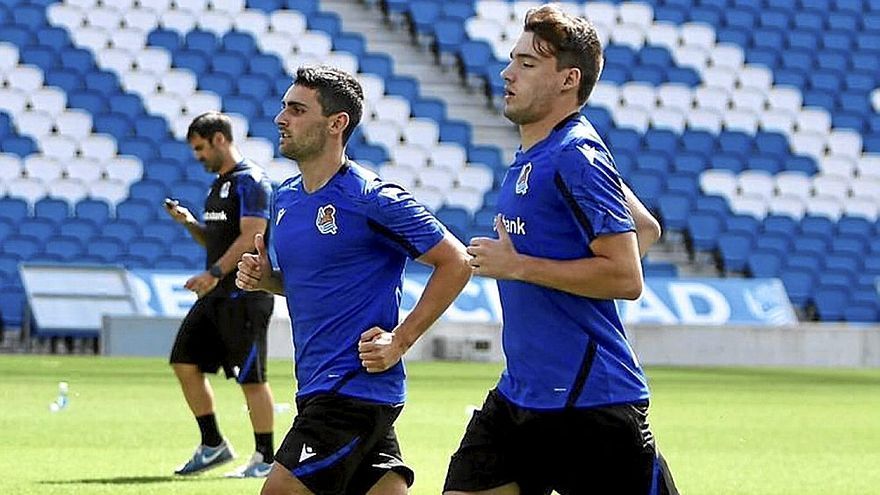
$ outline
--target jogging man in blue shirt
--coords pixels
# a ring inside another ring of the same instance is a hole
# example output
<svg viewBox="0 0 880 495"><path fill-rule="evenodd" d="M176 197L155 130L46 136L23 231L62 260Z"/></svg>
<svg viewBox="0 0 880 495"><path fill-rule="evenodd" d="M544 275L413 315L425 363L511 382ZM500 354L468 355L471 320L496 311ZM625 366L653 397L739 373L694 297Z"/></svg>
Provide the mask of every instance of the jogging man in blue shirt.
<svg viewBox="0 0 880 495"><path fill-rule="evenodd" d="M627 339L613 299L635 299L641 294L643 282L635 216L642 216L641 206L622 182L609 151L593 127L579 111L593 89L603 66L602 48L594 28L586 19L569 16L557 7L547 5L527 12L523 34L512 50L510 63L501 74L505 82L504 115L520 127L521 145L501 187L496 221L497 239L474 238L468 248L474 273L497 279L503 313L503 344L507 367L480 410L474 413L457 452L451 458L444 490L446 494L474 493L487 494L591 494L640 495L678 493L663 459L659 456L647 420L649 393L646 378ZM642 252L656 239L642 239Z"/></svg>
<svg viewBox="0 0 880 495"><path fill-rule="evenodd" d="M403 462L393 426L405 399L403 355L452 302L470 278L466 249L408 192L381 179L345 156L345 144L361 119L363 92L357 80L343 71L327 67L300 67L293 85L286 92L276 121L280 132L279 146L282 154L297 161L302 174L284 182L275 195L273 240L280 270L272 271L261 236L256 237L258 255L244 255L239 265L238 286L249 291L259 289L286 295L292 320L298 415L275 457L275 463L261 494L405 494L414 474ZM398 321L403 271L408 257L435 268L419 302L402 322Z"/></svg>

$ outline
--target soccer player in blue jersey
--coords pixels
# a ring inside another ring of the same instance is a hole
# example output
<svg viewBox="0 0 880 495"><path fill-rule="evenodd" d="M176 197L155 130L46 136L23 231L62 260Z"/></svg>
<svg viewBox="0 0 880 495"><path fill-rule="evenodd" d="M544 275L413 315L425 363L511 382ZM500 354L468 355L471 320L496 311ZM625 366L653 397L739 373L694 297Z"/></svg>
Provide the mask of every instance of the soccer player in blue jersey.
<svg viewBox="0 0 880 495"><path fill-rule="evenodd" d="M504 114L520 128L521 146L503 182L498 200L497 239L474 238L468 248L474 273L497 279L503 312L503 345L507 363L498 383L472 418L457 451L451 458L444 489L449 494L590 494L640 495L677 493L664 461L659 456L647 419L649 393L646 378L627 339L613 299L637 299L643 286L636 222L610 152L590 123L579 112L596 83L603 64L602 48L594 27L585 19L571 16L549 4L527 12L524 31L512 51L510 64L501 72L505 83Z"/></svg>
<svg viewBox="0 0 880 495"><path fill-rule="evenodd" d="M273 397L266 379L267 330L274 303L273 296L261 293L246 294L234 287L237 263L243 253L254 251L254 234L267 232L271 185L262 168L243 157L233 142L231 119L221 113L209 112L195 118L188 129L187 139L196 157L209 172L218 174L205 200L203 222L199 222L189 210L169 198L165 203L165 211L176 221L186 227L193 239L206 248L206 270L188 279L184 287L198 294L198 299L182 322L171 353L170 362L179 381L186 401L201 431L201 441L192 457L174 472L180 475L196 474L229 461L235 456L231 447L221 436L214 413L213 391L204 373L216 373L222 367L227 378L235 378L242 388L249 409L256 447L249 462L227 475L231 477L266 477L273 461Z"/></svg>
<svg viewBox="0 0 880 495"><path fill-rule="evenodd" d="M386 182L345 156L345 145L362 116L363 91L355 77L331 67L302 67L283 98L283 108L275 119L280 131L279 149L284 156L297 160L301 174L284 182L275 194L273 239L279 271L271 268L262 239L257 237L258 255L243 255L237 282L245 290L262 289L286 296L292 321L297 392L297 417L275 456L275 463L261 494L405 494L414 474L403 462L393 425L405 400L403 355L452 302L467 282L471 271L464 246L403 188ZM403 270L408 257L434 267L421 298L406 318L398 322Z"/></svg>

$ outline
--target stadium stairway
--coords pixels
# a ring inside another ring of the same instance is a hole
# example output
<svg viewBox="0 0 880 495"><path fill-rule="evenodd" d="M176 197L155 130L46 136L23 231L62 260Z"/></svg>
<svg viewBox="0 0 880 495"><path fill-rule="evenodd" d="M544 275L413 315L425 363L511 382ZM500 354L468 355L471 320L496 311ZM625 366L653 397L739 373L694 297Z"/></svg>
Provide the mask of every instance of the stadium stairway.
<svg viewBox="0 0 880 495"><path fill-rule="evenodd" d="M363 34L369 52L386 53L394 60L394 73L417 78L422 96L438 98L444 100L449 118L467 121L472 127L474 144L492 146L502 149L505 161L512 160L518 138L515 128L486 101L482 88L482 81L473 86L465 85L452 60L442 64L434 60L434 56L424 40L421 44L415 39L402 18L393 18L383 15L377 4L356 2L349 0L322 0L321 9L339 15L344 30Z"/></svg>

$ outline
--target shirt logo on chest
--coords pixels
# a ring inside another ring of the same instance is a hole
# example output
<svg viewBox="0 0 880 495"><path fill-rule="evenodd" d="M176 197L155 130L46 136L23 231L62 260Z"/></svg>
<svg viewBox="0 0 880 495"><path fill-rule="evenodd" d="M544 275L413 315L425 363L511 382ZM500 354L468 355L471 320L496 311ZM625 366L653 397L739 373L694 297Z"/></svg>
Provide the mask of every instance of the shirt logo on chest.
<svg viewBox="0 0 880 495"><path fill-rule="evenodd" d="M219 195L221 199L225 199L228 198L230 190L231 184L232 183L227 181L222 184Z"/></svg>
<svg viewBox="0 0 880 495"><path fill-rule="evenodd" d="M275 225L278 226L286 212L286 208L281 208L278 212L277 217L276 215Z"/></svg>
<svg viewBox="0 0 880 495"><path fill-rule="evenodd" d="M317 228L320 233L325 235L329 234L333 235L337 234L338 230L336 223L336 210L332 203L318 208L316 223Z"/></svg>
<svg viewBox="0 0 880 495"><path fill-rule="evenodd" d="M524 164L522 169L516 182L515 189L515 193L519 195L524 195L527 193L529 186L528 182L532 166L531 162Z"/></svg>

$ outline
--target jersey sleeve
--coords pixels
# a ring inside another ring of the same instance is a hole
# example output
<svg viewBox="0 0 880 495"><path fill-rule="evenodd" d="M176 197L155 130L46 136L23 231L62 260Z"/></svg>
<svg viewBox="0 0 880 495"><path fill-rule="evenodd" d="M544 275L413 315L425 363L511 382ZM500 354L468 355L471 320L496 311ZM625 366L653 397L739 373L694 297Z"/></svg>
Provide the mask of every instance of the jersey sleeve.
<svg viewBox="0 0 880 495"><path fill-rule="evenodd" d="M572 212L586 239L591 243L595 238L603 235L635 231L634 221L626 203L622 187L622 181L613 163L609 153L600 147L584 143L569 145L556 157L557 167L556 184L562 197Z"/></svg>
<svg viewBox="0 0 880 495"><path fill-rule="evenodd" d="M265 177L259 178L249 174L242 175L238 182L239 195L240 199L240 213L242 217L257 217L266 219L270 219L270 202L272 195L272 188L270 182Z"/></svg>
<svg viewBox="0 0 880 495"><path fill-rule="evenodd" d="M432 248L441 241L445 234L445 228L432 214L407 191L398 185L390 183L381 183L374 192L374 199L369 203L368 214L370 226L382 236L389 245L413 259L417 258Z"/></svg>

